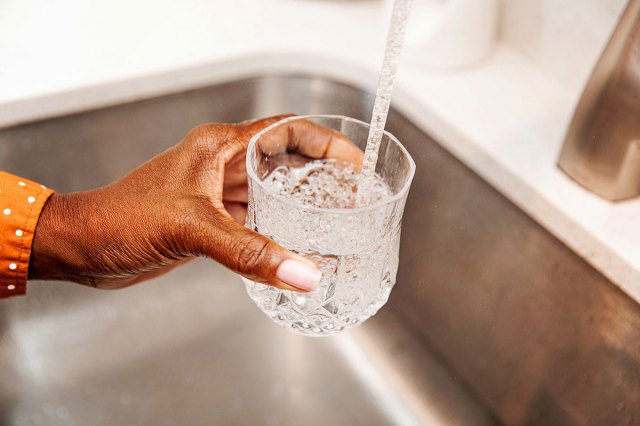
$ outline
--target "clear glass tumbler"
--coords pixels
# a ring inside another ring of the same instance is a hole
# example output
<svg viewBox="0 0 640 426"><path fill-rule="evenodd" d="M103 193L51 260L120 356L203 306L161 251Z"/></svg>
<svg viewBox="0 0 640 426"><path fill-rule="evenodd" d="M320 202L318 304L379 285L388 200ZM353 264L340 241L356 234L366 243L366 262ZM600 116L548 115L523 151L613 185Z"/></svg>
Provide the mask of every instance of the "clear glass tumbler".
<svg viewBox="0 0 640 426"><path fill-rule="evenodd" d="M327 147L327 141L337 138L351 141L363 152L369 130L369 124L344 116L316 115L287 118L263 130L250 140L247 155L249 198L247 227L271 238L284 247L313 261L323 273L320 285L315 291L304 293L282 290L245 279L248 293L261 310L277 323L304 335L319 336L334 334L368 319L386 303L395 281L398 264L401 223L404 207L415 170L415 164L406 149L392 134L385 132L382 139L376 170L377 179L384 189L370 205L358 206L340 199L354 199L354 183L359 168L337 143ZM308 187L318 170L313 168L324 155L337 157L328 166L339 177L326 184L322 181L314 187ZM305 202L305 196L319 201L316 206ZM350 176L351 180L341 182L341 176Z"/></svg>

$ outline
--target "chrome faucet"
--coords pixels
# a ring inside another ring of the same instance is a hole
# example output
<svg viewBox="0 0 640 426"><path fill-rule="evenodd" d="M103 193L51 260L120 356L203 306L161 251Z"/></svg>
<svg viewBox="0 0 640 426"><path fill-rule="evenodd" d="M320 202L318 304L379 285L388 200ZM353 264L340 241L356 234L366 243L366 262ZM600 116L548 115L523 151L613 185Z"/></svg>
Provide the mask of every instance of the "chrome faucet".
<svg viewBox="0 0 640 426"><path fill-rule="evenodd" d="M584 187L609 200L616 201L640 196L640 0L629 0L623 15L592 75L579 102L568 132L558 163L559 167Z"/></svg>

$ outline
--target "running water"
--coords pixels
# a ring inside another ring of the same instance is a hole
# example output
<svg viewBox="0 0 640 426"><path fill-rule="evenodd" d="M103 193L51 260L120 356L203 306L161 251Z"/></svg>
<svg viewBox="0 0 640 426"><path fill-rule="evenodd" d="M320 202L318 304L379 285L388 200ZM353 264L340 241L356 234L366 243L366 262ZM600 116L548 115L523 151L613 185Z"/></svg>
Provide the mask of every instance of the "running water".
<svg viewBox="0 0 640 426"><path fill-rule="evenodd" d="M412 0L394 0L391 21L388 32L382 67L379 79L368 138L364 156L360 185L365 184L374 177L379 149L385 126L389 109L393 87L399 64L399 59L406 31ZM359 194L366 191L358 190Z"/></svg>
<svg viewBox="0 0 640 426"><path fill-rule="evenodd" d="M250 199L246 226L271 238L282 246L299 254L314 262L323 274L317 290L303 294L258 283L245 278L248 293L260 308L276 322L306 335L330 335L362 322L373 315L385 304L394 285L398 266L401 218L406 196L393 199L394 193L382 177L375 173L378 153L386 122L394 82L412 0L394 0L392 16L361 174L333 160L317 160L295 167L284 165L276 167L263 181L265 187L255 184L249 178ZM372 205L381 202L381 208L346 210L355 207Z"/></svg>

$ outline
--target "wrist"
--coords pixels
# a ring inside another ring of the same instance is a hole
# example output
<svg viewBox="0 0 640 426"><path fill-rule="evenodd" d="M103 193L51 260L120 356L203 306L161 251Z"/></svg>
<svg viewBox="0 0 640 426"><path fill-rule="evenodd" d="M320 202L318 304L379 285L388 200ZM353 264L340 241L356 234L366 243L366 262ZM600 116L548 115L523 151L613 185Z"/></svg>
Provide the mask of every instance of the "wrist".
<svg viewBox="0 0 640 426"><path fill-rule="evenodd" d="M82 227L86 225L86 221L80 208L81 193L64 194L54 193L46 202L41 212L35 231L32 246L29 268L29 279L56 280L74 280L75 275L80 274L84 249L80 246L81 239L77 237L82 233Z"/></svg>

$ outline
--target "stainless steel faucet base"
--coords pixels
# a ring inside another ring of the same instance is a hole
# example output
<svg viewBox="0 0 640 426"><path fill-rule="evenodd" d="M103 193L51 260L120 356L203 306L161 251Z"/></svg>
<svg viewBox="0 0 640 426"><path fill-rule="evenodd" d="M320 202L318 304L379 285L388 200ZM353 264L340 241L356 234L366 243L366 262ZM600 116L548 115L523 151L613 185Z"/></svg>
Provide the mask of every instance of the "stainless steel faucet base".
<svg viewBox="0 0 640 426"><path fill-rule="evenodd" d="M611 38L587 85L577 108L558 162L559 167L579 183L595 193L609 200L616 201L631 198L640 195L640 0L630 0L617 28Z"/></svg>

